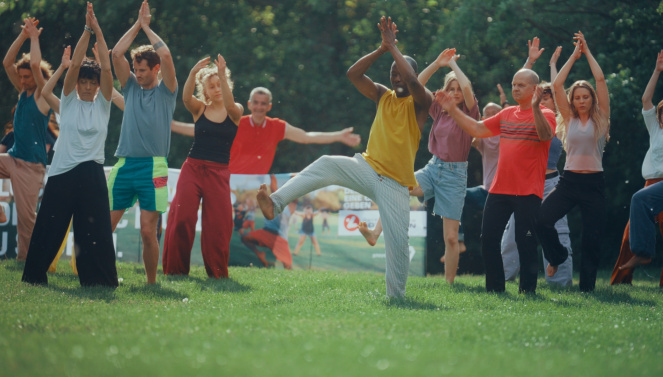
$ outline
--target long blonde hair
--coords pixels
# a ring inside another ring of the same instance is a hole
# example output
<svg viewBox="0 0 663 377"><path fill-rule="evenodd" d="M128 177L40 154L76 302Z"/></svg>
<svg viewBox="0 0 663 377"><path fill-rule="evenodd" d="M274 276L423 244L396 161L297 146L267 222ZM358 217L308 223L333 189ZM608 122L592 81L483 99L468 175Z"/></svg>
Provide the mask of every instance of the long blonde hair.
<svg viewBox="0 0 663 377"><path fill-rule="evenodd" d="M596 142L604 134L607 142L608 142L610 137L609 133L610 123L609 119L599 107L596 92L590 83L584 80L579 80L572 84L568 91L568 97L569 108L572 113L572 117L579 118L579 114L573 103L573 98L575 90L581 88L587 89L590 93L592 100L592 105L589 111L589 116L594 126L594 137ZM568 130L568 126L563 120L558 123L558 128L557 136L562 141L566 150ZM559 116L558 121L562 118Z"/></svg>
<svg viewBox="0 0 663 377"><path fill-rule="evenodd" d="M215 65L211 64L210 65L200 70L196 75L196 89L197 91L196 96L199 100L208 105L212 102L211 101L205 92L204 88L205 84L211 77L216 76L218 77L218 69ZM232 92L234 85L231 79L231 72L226 66L225 73L225 77Z"/></svg>

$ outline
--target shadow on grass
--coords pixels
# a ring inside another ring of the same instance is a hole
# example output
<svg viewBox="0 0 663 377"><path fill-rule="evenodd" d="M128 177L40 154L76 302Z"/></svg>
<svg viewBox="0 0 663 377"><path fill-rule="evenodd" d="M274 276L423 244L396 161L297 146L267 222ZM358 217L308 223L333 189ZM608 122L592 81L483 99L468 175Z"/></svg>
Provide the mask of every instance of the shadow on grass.
<svg viewBox="0 0 663 377"><path fill-rule="evenodd" d="M155 284L143 284L136 286L135 285L127 287L128 292L132 294L142 295L150 299L162 299L171 300L169 299L180 301L188 296L187 295L176 291L172 289L164 287L158 282Z"/></svg>
<svg viewBox="0 0 663 377"><path fill-rule="evenodd" d="M185 275L166 275L166 279L169 281L176 282L178 281L183 282L192 281L196 283L200 286L201 291L235 292L245 292L251 290L251 287L240 283L232 278L219 279L211 278L202 278L197 276Z"/></svg>
<svg viewBox="0 0 663 377"><path fill-rule="evenodd" d="M12 259L2 258L0 263L3 265L6 270L11 271L23 271L25 266L25 262L21 262L14 260L16 259Z"/></svg>
<svg viewBox="0 0 663 377"><path fill-rule="evenodd" d="M385 303L387 307L393 307L401 309L416 310L423 310L438 311L443 309L439 306L429 302L426 302L415 299L406 297L407 298L388 298ZM449 310L445 308L444 310Z"/></svg>
<svg viewBox="0 0 663 377"><path fill-rule="evenodd" d="M46 287L55 292L60 292L74 298L98 301L110 302L116 300L115 291L116 288L102 286L84 287L81 286L77 287L54 285L49 285ZM79 281L77 277L71 275L71 280Z"/></svg>

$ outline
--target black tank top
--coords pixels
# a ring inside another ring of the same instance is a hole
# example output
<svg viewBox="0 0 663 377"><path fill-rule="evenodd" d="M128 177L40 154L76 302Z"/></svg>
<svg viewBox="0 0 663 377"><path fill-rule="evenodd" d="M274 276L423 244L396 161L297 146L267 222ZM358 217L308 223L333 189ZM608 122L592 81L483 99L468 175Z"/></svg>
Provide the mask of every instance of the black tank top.
<svg viewBox="0 0 663 377"><path fill-rule="evenodd" d="M301 228L304 233L310 234L314 232L313 219L313 217L306 217L306 215L303 219L302 224L302 228Z"/></svg>
<svg viewBox="0 0 663 377"><path fill-rule="evenodd" d="M195 123L194 141L189 153L189 157L197 159L210 161L227 164L229 163L231 147L237 132L238 127L231 120L228 116L222 123L211 122L203 113Z"/></svg>

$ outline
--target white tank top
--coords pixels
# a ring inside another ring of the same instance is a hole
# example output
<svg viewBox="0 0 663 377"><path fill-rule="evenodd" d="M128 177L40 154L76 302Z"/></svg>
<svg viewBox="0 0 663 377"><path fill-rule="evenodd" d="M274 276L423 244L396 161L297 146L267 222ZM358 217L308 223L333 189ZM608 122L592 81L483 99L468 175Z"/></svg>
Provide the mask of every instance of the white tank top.
<svg viewBox="0 0 663 377"><path fill-rule="evenodd" d="M591 118L583 126L579 118L572 118L568 127L566 142L567 146L567 155L564 169L567 170L603 171L602 162L603 152L606 140L606 134L601 135L595 142L594 135L594 125Z"/></svg>

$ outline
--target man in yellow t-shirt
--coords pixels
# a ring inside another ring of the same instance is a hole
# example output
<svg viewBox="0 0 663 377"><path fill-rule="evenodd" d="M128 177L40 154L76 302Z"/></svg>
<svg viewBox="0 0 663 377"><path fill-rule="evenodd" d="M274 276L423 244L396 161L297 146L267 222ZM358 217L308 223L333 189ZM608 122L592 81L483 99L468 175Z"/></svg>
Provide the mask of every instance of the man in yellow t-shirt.
<svg viewBox="0 0 663 377"><path fill-rule="evenodd" d="M417 79L417 62L410 57L402 55L396 45L397 25L383 16L378 25L383 40L379 48L358 60L347 72L347 76L359 91L377 104L377 112L372 126L366 151L353 157L335 156L322 156L270 196L265 185L261 186L257 199L265 218L270 219L279 214L288 203L304 194L329 185L344 186L370 198L377 203L382 220L386 251L386 284L388 297L404 297L409 266L408 236L409 220L409 187L416 186L414 171L414 159L433 96ZM376 60L386 52L390 52L394 60L390 73L391 89L373 81L364 74Z"/></svg>

